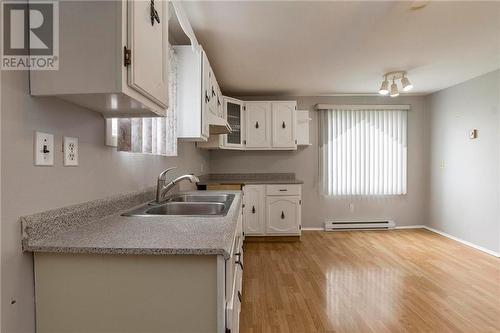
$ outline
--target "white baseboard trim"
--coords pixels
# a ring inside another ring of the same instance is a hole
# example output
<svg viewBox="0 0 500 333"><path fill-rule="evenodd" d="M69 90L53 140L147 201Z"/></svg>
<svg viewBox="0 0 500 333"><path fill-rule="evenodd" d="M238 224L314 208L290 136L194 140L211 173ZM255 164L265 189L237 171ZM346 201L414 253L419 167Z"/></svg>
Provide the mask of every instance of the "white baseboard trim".
<svg viewBox="0 0 500 333"><path fill-rule="evenodd" d="M410 225L408 226L397 226L393 228L395 229L421 229L426 227L423 225Z"/></svg>
<svg viewBox="0 0 500 333"><path fill-rule="evenodd" d="M304 227L300 230L305 231L324 231L324 227Z"/></svg>
<svg viewBox="0 0 500 333"><path fill-rule="evenodd" d="M425 229L443 236L458 242L475 249L486 253L493 256L498 257L500 258L500 253L493 251L478 245L472 243L461 239L451 235L428 226L423 226Z"/></svg>

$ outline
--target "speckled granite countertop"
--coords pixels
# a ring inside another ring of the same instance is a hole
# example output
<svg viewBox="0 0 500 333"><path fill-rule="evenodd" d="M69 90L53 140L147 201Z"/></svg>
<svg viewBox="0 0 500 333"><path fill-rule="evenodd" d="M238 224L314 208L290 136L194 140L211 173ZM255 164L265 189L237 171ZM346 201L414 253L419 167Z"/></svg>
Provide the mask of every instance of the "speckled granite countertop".
<svg viewBox="0 0 500 333"><path fill-rule="evenodd" d="M303 184L303 181L299 180L295 178L295 173L235 173L231 174L208 174L199 177L200 182L196 183L199 185L218 184Z"/></svg>
<svg viewBox="0 0 500 333"><path fill-rule="evenodd" d="M80 253L111 254L159 255L178 254L211 255L221 255L228 257L231 250L238 217L241 205L241 193L237 191L224 191L220 193L236 194L231 206L226 216L220 217L196 217L168 216L124 217L121 213L152 199L152 191L146 191L86 203L33 215L21 218L23 233L23 251L35 252ZM199 191L195 193L208 195L216 192ZM106 206L111 215L105 215Z"/></svg>

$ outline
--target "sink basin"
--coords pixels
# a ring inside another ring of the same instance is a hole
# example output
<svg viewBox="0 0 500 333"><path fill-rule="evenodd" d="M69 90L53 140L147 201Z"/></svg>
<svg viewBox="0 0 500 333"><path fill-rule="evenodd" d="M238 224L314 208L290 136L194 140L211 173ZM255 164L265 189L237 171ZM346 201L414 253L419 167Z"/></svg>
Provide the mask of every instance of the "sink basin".
<svg viewBox="0 0 500 333"><path fill-rule="evenodd" d="M209 202L211 203L199 202L186 203L182 202L169 202L146 210L145 214L156 215L222 215L225 209L225 204L221 203L217 203Z"/></svg>
<svg viewBox="0 0 500 333"><path fill-rule="evenodd" d="M209 202L224 203L228 202L231 197L231 195L225 194L203 195L189 194L181 194L183 195L178 195L171 197L166 200L169 202Z"/></svg>
<svg viewBox="0 0 500 333"><path fill-rule="evenodd" d="M234 198L234 194L216 194L210 195L182 194L167 198L166 202L161 204L150 203L122 214L124 216L137 216L141 217L152 216L198 216L209 217L226 216Z"/></svg>

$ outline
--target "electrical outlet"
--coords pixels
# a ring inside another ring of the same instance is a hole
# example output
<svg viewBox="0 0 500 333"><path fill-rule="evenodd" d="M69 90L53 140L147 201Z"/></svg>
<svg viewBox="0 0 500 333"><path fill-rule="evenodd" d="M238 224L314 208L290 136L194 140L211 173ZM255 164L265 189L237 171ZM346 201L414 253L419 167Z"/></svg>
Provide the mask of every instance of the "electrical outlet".
<svg viewBox="0 0 500 333"><path fill-rule="evenodd" d="M54 166L54 137L52 134L40 132L35 132L34 145L34 162L35 166Z"/></svg>
<svg viewBox="0 0 500 333"><path fill-rule="evenodd" d="M67 137L63 137L63 162L64 166L78 166L78 138Z"/></svg>

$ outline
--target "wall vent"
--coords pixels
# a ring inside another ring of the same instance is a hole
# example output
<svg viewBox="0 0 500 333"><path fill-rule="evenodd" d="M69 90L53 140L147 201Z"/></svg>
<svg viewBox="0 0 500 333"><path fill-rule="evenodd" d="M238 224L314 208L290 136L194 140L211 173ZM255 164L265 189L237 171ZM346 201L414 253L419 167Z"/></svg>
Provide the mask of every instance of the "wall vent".
<svg viewBox="0 0 500 333"><path fill-rule="evenodd" d="M330 231L353 230L384 230L391 229L395 227L394 221L388 220L379 220L371 219L369 220L345 220L329 221L325 222L325 231Z"/></svg>

